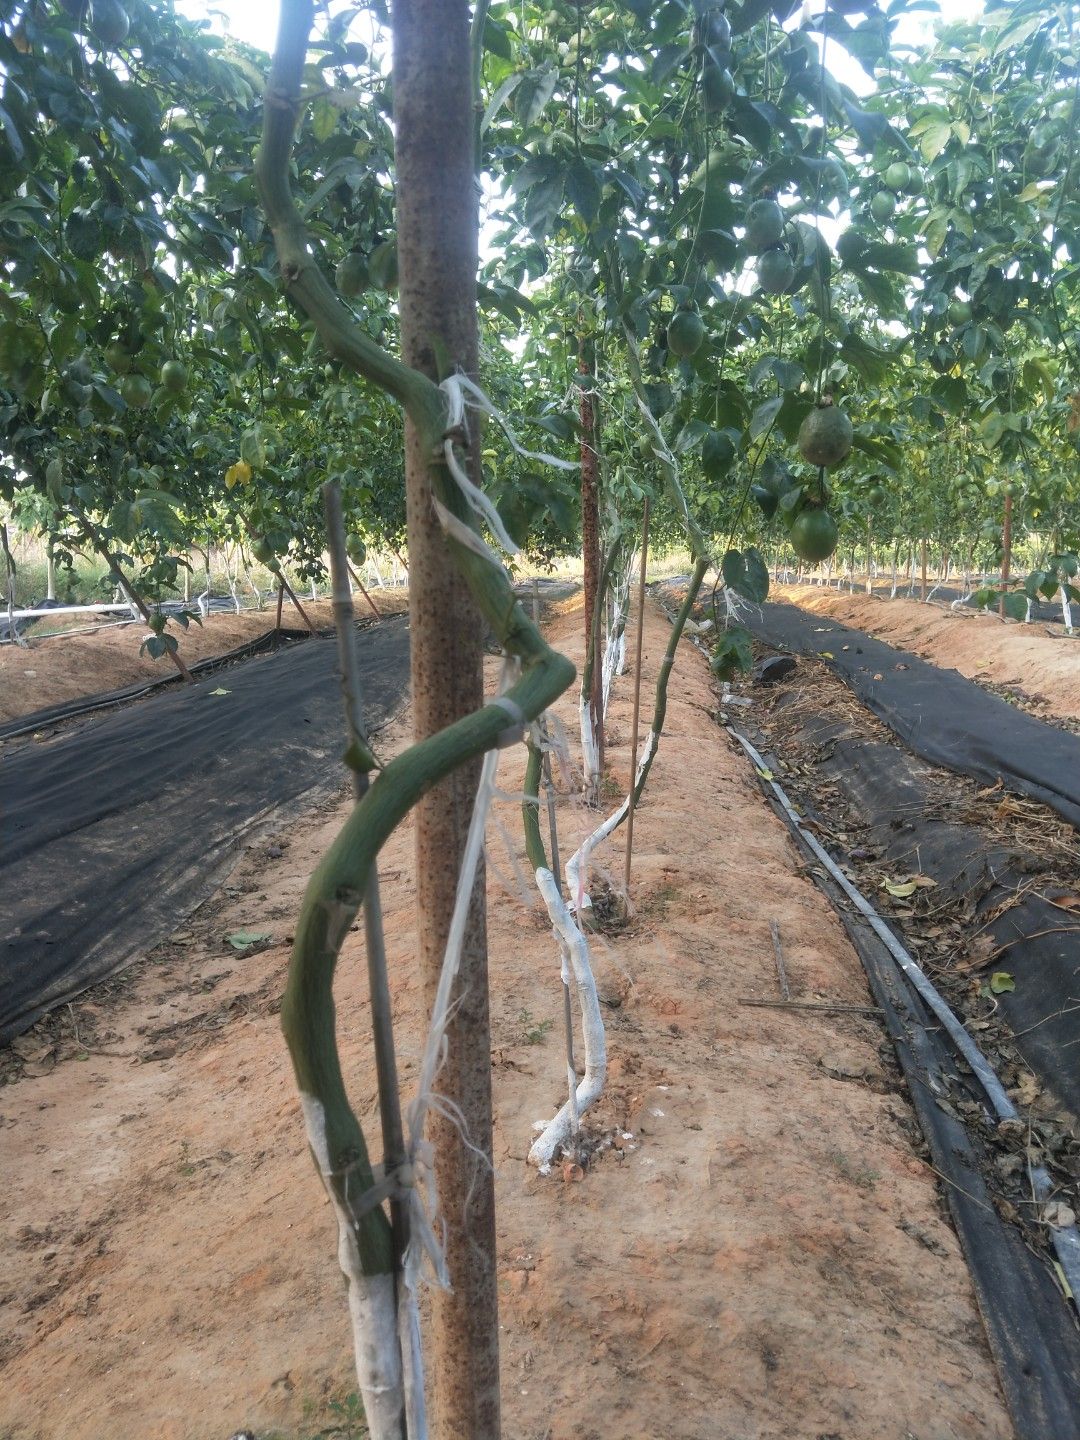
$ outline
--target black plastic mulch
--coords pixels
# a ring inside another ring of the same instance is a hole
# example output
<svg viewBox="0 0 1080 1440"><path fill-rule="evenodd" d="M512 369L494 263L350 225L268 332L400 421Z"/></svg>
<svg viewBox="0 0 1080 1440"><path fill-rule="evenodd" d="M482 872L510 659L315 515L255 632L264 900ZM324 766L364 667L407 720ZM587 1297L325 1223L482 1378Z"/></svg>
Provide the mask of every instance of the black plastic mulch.
<svg viewBox="0 0 1080 1440"><path fill-rule="evenodd" d="M960 1072L943 1030L902 976L881 940L850 906L833 882L818 868L815 879L831 897L863 961L873 994L895 1047L932 1160L945 1183L945 1196L967 1261L997 1372L1019 1437L1043 1440L1080 1440L1080 1342L1073 1319L1044 1261L1026 1244L1019 1230L1000 1216L984 1177L991 1169L992 1158L978 1131L966 1126L958 1113L982 1097Z"/></svg>
<svg viewBox="0 0 1080 1440"><path fill-rule="evenodd" d="M44 1013L151 949L216 888L244 842L341 790L346 776L342 763L343 715L334 639L321 637L230 667L192 684L163 691L137 705L91 719L48 744L22 744L0 751L0 1040L10 1039ZM403 616L361 629L359 643L367 723L374 730L403 704L409 681L408 626Z"/></svg>
<svg viewBox="0 0 1080 1440"><path fill-rule="evenodd" d="M768 602L744 615L744 622L754 635L775 647L805 654L828 654L828 665L842 676L857 696L914 752L934 764L1025 794L1055 810L1074 826L1080 827L1080 737L1059 729L1012 706L952 670L943 669L858 631L782 602Z"/></svg>

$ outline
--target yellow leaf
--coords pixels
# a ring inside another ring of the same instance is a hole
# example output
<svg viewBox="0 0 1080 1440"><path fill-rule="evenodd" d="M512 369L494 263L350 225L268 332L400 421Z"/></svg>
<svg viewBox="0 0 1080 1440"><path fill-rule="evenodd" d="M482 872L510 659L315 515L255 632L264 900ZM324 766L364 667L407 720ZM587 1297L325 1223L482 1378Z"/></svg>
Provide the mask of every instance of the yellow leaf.
<svg viewBox="0 0 1080 1440"><path fill-rule="evenodd" d="M835 658L833 653L826 650L822 650L824 651L818 652L820 657L829 660Z"/></svg>
<svg viewBox="0 0 1080 1440"><path fill-rule="evenodd" d="M907 898L914 894L917 887L914 882L899 883L886 880L884 883L884 887L890 895L899 898Z"/></svg>
<svg viewBox="0 0 1080 1440"><path fill-rule="evenodd" d="M250 483L253 474L251 466L243 460L239 460L229 467L225 474L225 483L227 488L231 489L238 483L245 486Z"/></svg>
<svg viewBox="0 0 1080 1440"><path fill-rule="evenodd" d="M755 767L758 775L765 781L772 781L774 778L773 774L769 769L760 767Z"/></svg>

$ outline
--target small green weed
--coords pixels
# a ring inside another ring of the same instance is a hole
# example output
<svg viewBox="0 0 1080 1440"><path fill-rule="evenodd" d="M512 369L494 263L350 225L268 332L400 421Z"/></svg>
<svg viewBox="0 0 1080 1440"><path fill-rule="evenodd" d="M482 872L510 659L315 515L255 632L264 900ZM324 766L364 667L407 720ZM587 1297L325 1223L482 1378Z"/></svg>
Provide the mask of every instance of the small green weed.
<svg viewBox="0 0 1080 1440"><path fill-rule="evenodd" d="M522 1008L518 1016L518 1022L521 1028L520 1042L529 1045L538 1045L544 1042L548 1033L552 1029L553 1023L552 1019L535 1020L528 1009Z"/></svg>

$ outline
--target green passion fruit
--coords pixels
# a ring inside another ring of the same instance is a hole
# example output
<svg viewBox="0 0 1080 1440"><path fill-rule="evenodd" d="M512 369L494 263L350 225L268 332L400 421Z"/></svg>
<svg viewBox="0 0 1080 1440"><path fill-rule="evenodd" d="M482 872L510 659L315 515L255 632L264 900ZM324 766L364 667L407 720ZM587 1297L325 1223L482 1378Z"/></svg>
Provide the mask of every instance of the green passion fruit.
<svg viewBox="0 0 1080 1440"><path fill-rule="evenodd" d="M150 381L144 376L138 373L125 375L120 383L119 392L126 404L131 408L144 408L150 403L153 393L153 388Z"/></svg>
<svg viewBox="0 0 1080 1440"><path fill-rule="evenodd" d="M697 312L689 310L683 310L676 313L667 327L667 343L669 351L680 358L688 358L696 354L703 344L706 333L704 324Z"/></svg>
<svg viewBox="0 0 1080 1440"><path fill-rule="evenodd" d="M118 341L113 341L106 348L104 352L104 358L114 374L122 376L127 374L131 368L133 362L132 357L126 348Z"/></svg>
<svg viewBox="0 0 1080 1440"><path fill-rule="evenodd" d="M881 190L874 194L870 203L870 213L875 222L883 225L893 218L897 207L896 196L891 190Z"/></svg>
<svg viewBox="0 0 1080 1440"><path fill-rule="evenodd" d="M368 282L368 266L364 255L358 252L352 252L339 263L335 272L335 281L339 293L346 298L355 298L362 293Z"/></svg>
<svg viewBox="0 0 1080 1440"><path fill-rule="evenodd" d="M838 526L826 509L814 506L802 510L791 527L789 538L796 555L808 562L819 562L828 558L835 550L838 540Z"/></svg>
<svg viewBox="0 0 1080 1440"><path fill-rule="evenodd" d="M781 243L784 227L784 214L778 203L770 198L762 198L753 202L747 210L745 220L745 242L748 250L755 255L770 250Z"/></svg>
<svg viewBox="0 0 1080 1440"><path fill-rule="evenodd" d="M953 327L963 327L971 322L973 311L970 303L962 300L955 300L948 305L948 318Z"/></svg>
<svg viewBox="0 0 1080 1440"><path fill-rule="evenodd" d="M757 267L759 288L764 292L770 294L783 294L789 290L795 278L795 268L793 260L785 248L780 247L767 250L760 256Z"/></svg>
<svg viewBox="0 0 1080 1440"><path fill-rule="evenodd" d="M116 48L127 38L130 26L129 16L124 8L115 0L94 0L91 12L91 29L94 36L106 48Z"/></svg>
<svg viewBox="0 0 1080 1440"><path fill-rule="evenodd" d="M172 394L181 394L187 386L188 374L186 366L178 360L172 359L167 361L162 365L160 373L160 383L165 390Z"/></svg>
<svg viewBox="0 0 1080 1440"><path fill-rule="evenodd" d="M715 113L725 110L735 97L736 91L734 79L730 70L709 61L703 69L701 77L701 87L706 113Z"/></svg>
<svg viewBox="0 0 1080 1440"><path fill-rule="evenodd" d="M853 437L853 426L844 412L831 404L825 404L811 411L800 427L797 444L800 454L805 461L816 466L829 468L841 463L851 451Z"/></svg>
<svg viewBox="0 0 1080 1440"><path fill-rule="evenodd" d="M889 164L884 173L884 183L891 190L895 192L904 191L911 182L912 174L911 168L906 162L899 161Z"/></svg>
<svg viewBox="0 0 1080 1440"><path fill-rule="evenodd" d="M709 480L718 480L727 473L735 457L735 446L729 435L721 431L711 430L703 440L701 451L702 470Z"/></svg>

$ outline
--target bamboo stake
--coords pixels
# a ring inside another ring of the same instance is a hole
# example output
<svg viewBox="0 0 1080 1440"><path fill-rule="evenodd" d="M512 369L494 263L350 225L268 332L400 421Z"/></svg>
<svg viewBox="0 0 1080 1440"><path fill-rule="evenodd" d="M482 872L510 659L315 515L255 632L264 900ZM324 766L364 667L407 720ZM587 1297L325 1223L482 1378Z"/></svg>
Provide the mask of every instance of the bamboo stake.
<svg viewBox="0 0 1080 1440"><path fill-rule="evenodd" d="M274 637L274 647L276 650L280 642L280 636L282 621L282 616L284 593L284 584L279 576L278 584L276 613Z"/></svg>
<svg viewBox="0 0 1080 1440"><path fill-rule="evenodd" d="M373 1036L384 1152L384 1172L389 1176L404 1162L406 1153L401 1111L377 863L372 863L362 905L366 944ZM361 800L369 788L368 770L357 767L357 752L367 753L353 607L348 582L349 569L345 546L345 530L339 481L333 479L322 486L328 537L333 605L349 747L352 753L353 789L356 800ZM407 1209L397 1196L391 1196L390 1205L396 1264L401 1270L409 1237Z"/></svg>
<svg viewBox="0 0 1080 1440"><path fill-rule="evenodd" d="M1013 496L1006 492L1004 506L1002 549L1001 584L1001 592L999 600L999 615L1003 620L1006 616L1005 599L1010 577L1012 542L1012 522Z"/></svg>
<svg viewBox="0 0 1080 1440"><path fill-rule="evenodd" d="M645 596L650 510L650 497L646 494L644 501L639 590L638 623L636 641L632 730L632 745L625 867L625 887L628 904L632 862L634 817L635 813L637 760L638 754L641 678Z"/></svg>
<svg viewBox="0 0 1080 1440"><path fill-rule="evenodd" d="M375 603L360 579L357 573L350 563L348 563L348 573L360 590L368 604L377 618L381 620L382 616Z"/></svg>
<svg viewBox="0 0 1080 1440"><path fill-rule="evenodd" d="M549 752L545 747L542 758L542 772L548 821L551 858L551 869L561 893L562 883L555 804L555 793ZM568 977L564 970L563 979L564 1021L564 1039L571 1099L576 1095L576 1079L575 1044L571 990ZM534 578L533 607L533 622L539 629L540 617L540 601L538 580ZM547 740L546 730L541 739ZM576 1134L576 1124L571 1132ZM574 1115L577 1119L575 1106Z"/></svg>
<svg viewBox="0 0 1080 1440"><path fill-rule="evenodd" d="M785 1009L813 1011L822 1013L878 1015L882 1013L880 1007L838 1003L788 1000L763 1000L739 997L737 1004L761 1008Z"/></svg>
<svg viewBox="0 0 1080 1440"><path fill-rule="evenodd" d="M769 922L774 949L777 971L782 995L785 1002L790 1001L791 995L777 921L774 919Z"/></svg>

